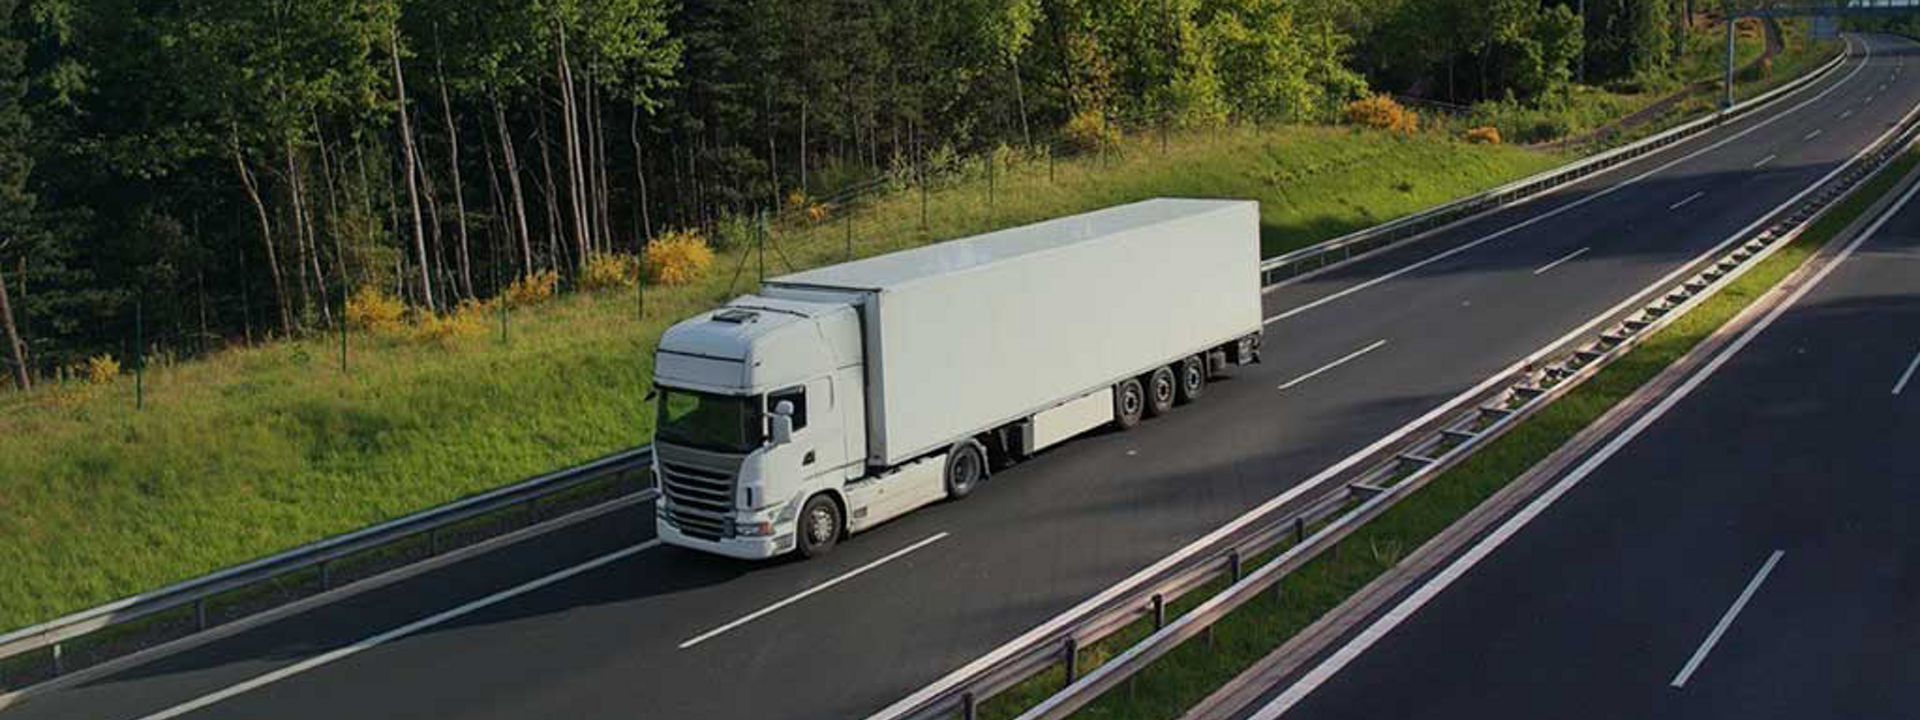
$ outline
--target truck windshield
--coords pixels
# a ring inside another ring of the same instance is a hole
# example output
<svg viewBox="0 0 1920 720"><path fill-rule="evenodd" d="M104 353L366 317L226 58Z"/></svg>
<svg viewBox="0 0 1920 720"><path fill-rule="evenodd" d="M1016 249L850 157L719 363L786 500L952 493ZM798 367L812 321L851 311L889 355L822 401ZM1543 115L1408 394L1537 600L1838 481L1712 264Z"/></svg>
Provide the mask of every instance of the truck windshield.
<svg viewBox="0 0 1920 720"><path fill-rule="evenodd" d="M662 387L660 391L656 437L673 444L715 451L741 453L748 452L762 444L757 398L716 395Z"/></svg>

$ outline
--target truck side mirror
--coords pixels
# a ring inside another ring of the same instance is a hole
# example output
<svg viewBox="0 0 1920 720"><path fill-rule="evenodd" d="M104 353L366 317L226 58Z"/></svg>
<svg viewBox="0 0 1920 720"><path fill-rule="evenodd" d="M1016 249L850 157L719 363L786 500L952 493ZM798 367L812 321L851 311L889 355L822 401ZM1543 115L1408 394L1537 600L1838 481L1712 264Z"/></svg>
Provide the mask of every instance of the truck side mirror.
<svg viewBox="0 0 1920 720"><path fill-rule="evenodd" d="M774 446L784 445L791 442L794 429L793 415L796 410L792 402L783 400L776 404L770 420L772 442Z"/></svg>

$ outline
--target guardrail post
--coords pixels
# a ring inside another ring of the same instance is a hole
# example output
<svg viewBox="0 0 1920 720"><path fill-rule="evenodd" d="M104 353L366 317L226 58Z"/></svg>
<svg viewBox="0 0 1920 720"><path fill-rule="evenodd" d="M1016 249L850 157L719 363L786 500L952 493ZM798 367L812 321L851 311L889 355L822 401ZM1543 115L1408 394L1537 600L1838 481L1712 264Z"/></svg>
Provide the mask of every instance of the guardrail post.
<svg viewBox="0 0 1920 720"><path fill-rule="evenodd" d="M436 556L440 554L441 539L440 532L437 528L429 531L430 545L430 556Z"/></svg>
<svg viewBox="0 0 1920 720"><path fill-rule="evenodd" d="M1303 544L1306 537L1305 522L1305 517L1296 517L1294 520L1294 541L1295 545Z"/></svg>
<svg viewBox="0 0 1920 720"><path fill-rule="evenodd" d="M1157 593L1152 596L1151 603L1151 610L1153 617L1155 631L1158 631L1164 628L1166 623L1165 600L1162 594Z"/></svg>
<svg viewBox="0 0 1920 720"><path fill-rule="evenodd" d="M1068 636L1064 643L1064 656L1066 675L1066 685L1071 686L1078 678L1078 655L1079 645L1077 639Z"/></svg>
<svg viewBox="0 0 1920 720"><path fill-rule="evenodd" d="M1229 567L1231 582L1236 584L1242 579L1242 559L1239 550L1235 549L1229 553Z"/></svg>
<svg viewBox="0 0 1920 720"><path fill-rule="evenodd" d="M970 691L961 694L961 716L962 720L977 720L978 710L978 704L975 695Z"/></svg>
<svg viewBox="0 0 1920 720"><path fill-rule="evenodd" d="M55 643L52 647L52 655L51 653L53 675L57 677L64 674L63 659L63 647L62 643Z"/></svg>
<svg viewBox="0 0 1920 720"><path fill-rule="evenodd" d="M207 629L206 600L203 598L194 602L197 628L200 632Z"/></svg>
<svg viewBox="0 0 1920 720"><path fill-rule="evenodd" d="M331 582L330 563L324 561L319 564L318 568L321 590L324 591L331 589Z"/></svg>

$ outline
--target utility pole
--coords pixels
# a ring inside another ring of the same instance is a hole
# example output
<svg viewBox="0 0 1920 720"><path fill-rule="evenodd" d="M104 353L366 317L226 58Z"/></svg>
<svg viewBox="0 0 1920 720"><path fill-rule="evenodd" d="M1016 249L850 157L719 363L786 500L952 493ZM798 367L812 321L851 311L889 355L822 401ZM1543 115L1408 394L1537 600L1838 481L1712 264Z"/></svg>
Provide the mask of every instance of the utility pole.
<svg viewBox="0 0 1920 720"><path fill-rule="evenodd" d="M1724 84L1724 95L1722 103L1722 111L1730 110L1734 103L1734 88L1736 53L1736 25L1737 17L1730 2L1723 3L1726 40L1726 66Z"/></svg>

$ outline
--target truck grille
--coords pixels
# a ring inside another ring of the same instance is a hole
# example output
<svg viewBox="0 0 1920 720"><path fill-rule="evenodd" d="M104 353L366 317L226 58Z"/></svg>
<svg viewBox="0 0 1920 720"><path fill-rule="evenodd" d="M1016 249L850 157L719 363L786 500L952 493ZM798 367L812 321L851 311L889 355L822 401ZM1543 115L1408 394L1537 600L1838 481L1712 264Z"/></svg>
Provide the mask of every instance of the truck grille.
<svg viewBox="0 0 1920 720"><path fill-rule="evenodd" d="M663 456L661 463L661 488L668 501L668 519L683 533L689 536L707 540L719 540L725 536L726 520L732 512L735 483L735 474L665 460Z"/></svg>

